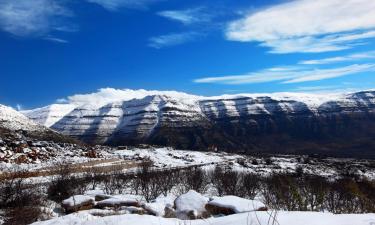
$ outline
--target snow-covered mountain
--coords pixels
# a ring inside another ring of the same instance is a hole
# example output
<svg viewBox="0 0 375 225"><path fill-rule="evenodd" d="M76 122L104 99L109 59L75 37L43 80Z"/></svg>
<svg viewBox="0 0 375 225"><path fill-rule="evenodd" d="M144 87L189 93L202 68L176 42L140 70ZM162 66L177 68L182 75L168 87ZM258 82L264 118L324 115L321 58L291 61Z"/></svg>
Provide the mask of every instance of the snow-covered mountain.
<svg viewBox="0 0 375 225"><path fill-rule="evenodd" d="M26 116L39 124L49 127L56 123L57 122L62 118L75 109L76 106L72 104L53 104L48 106L32 110L26 110L21 112L26 115L28 115Z"/></svg>
<svg viewBox="0 0 375 225"><path fill-rule="evenodd" d="M52 141L64 143L77 143L79 142L69 137L63 135L41 124L39 124L30 119L23 114L10 107L6 106L0 104L0 143L2 138L5 138L5 140L14 144L24 144L24 142L33 140L36 141Z"/></svg>
<svg viewBox="0 0 375 225"><path fill-rule="evenodd" d="M354 151L361 148L365 140L368 145L375 134L375 91L368 91L346 94L305 94L297 93L253 94L228 95L212 97L197 96L176 92L117 90L114 96L100 95L99 97L94 94L82 95L70 100L70 104L57 104L24 112L28 117L61 133L75 137L90 143L117 145L144 143L170 145L180 148L188 148L199 149L216 148L232 151L292 151L321 149Z"/></svg>
<svg viewBox="0 0 375 225"><path fill-rule="evenodd" d="M47 129L41 125L38 124L31 120L21 113L8 106L0 105L0 127L5 129L12 130L20 130L31 131L42 130Z"/></svg>

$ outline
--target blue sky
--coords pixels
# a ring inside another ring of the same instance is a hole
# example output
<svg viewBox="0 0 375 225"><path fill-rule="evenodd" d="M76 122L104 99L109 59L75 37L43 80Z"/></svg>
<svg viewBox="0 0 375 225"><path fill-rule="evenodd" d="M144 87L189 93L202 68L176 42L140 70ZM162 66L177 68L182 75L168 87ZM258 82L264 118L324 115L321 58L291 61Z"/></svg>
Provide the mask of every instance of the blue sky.
<svg viewBox="0 0 375 225"><path fill-rule="evenodd" d="M207 0L201 1L161 0L0 0L0 103L31 108L53 103L58 99L77 94L94 92L100 88L174 90L203 95L296 91L305 92L348 91L373 88L375 83L375 1L361 0L268 0L237 1L229 0Z"/></svg>

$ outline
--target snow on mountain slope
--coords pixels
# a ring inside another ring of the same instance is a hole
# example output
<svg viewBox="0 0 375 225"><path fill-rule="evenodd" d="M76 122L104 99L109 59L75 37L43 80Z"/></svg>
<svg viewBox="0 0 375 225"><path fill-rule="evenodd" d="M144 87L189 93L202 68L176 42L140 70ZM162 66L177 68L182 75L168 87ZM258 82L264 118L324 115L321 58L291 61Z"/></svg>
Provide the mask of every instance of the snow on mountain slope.
<svg viewBox="0 0 375 225"><path fill-rule="evenodd" d="M156 96L169 99L163 107L177 108L181 111L187 110L191 110L199 113L218 114L224 109L229 116L237 116L245 111L253 114L266 113L270 113L266 106L275 103L279 105L281 109L290 112L298 110L298 107L307 108L313 110L317 110L319 106L326 102L333 101L339 99L345 99L345 95L333 94L314 94L292 93L254 94L247 94L227 95L208 97L187 94L182 92L170 91L161 91L133 90L127 89L121 90L109 88L105 88L96 93L78 95L70 96L66 101L70 104L53 104L45 107L29 110L22 111L26 116L40 124L51 127L60 120L70 113L76 110L72 115L75 116L78 110L84 116L91 111L95 117L100 116L97 111L111 111L107 108L113 106L113 110L120 114L112 115L108 112L108 117L118 117L122 115L118 110L120 104L129 105L129 108L133 108L137 105L142 106L148 101ZM154 111L159 110L156 107ZM150 112L151 110L145 110Z"/></svg>
<svg viewBox="0 0 375 225"><path fill-rule="evenodd" d="M69 104L53 104L48 106L31 110L20 111L29 118L38 123L45 126L49 127L56 123L58 121L72 111L73 111L76 106L77 105Z"/></svg>
<svg viewBox="0 0 375 225"><path fill-rule="evenodd" d="M95 105L84 105L77 107L71 112L50 127L64 134L81 137L85 140L89 140L93 136L97 137L95 143L104 143L112 136L121 135L136 134L140 137L145 137L157 126L162 123L172 123L190 122L200 118L197 114L199 114L200 109L198 104L193 104L189 98L188 101L179 101L167 95L154 95L148 96L141 99L133 99L128 101L116 102L110 103L99 108Z"/></svg>
<svg viewBox="0 0 375 225"><path fill-rule="evenodd" d="M37 124L31 120L21 113L15 110L10 107L2 105L0 105L0 127L5 128L11 130L19 130L32 131L41 130L45 129L45 128Z"/></svg>
<svg viewBox="0 0 375 225"><path fill-rule="evenodd" d="M314 94L292 93L257 94L243 94L206 97L171 91L119 90L107 88L95 93L68 97L67 104L56 104L46 107L25 112L32 119L66 135L76 137L88 143L119 145L145 143L173 146L177 148L183 148L206 149L213 146L219 146L223 149L268 149L288 149L285 144L301 145L299 149L315 145L325 137L328 142L338 138L343 141L352 141L347 138L360 138L364 141L375 133L375 122L372 118L375 111L375 91L366 91L343 94ZM349 146L346 142L342 147L353 150L362 144L357 144L355 148ZM306 143L308 139L315 143Z"/></svg>

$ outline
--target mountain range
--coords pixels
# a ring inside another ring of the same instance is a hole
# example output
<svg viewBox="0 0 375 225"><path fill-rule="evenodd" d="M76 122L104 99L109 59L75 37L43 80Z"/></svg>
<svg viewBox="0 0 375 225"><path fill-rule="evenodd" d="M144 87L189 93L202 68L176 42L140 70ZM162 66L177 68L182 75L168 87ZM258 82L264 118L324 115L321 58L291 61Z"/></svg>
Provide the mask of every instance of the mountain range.
<svg viewBox="0 0 375 225"><path fill-rule="evenodd" d="M77 138L89 144L102 144L116 146L125 145L150 144L170 146L181 149L214 150L247 153L278 153L311 154L342 156L375 157L375 91L365 91L343 94L314 94L290 93L225 95L213 97L197 96L179 92L164 91L125 90L119 98L96 102L53 104L45 107L21 112L27 117L36 122L62 134Z"/></svg>

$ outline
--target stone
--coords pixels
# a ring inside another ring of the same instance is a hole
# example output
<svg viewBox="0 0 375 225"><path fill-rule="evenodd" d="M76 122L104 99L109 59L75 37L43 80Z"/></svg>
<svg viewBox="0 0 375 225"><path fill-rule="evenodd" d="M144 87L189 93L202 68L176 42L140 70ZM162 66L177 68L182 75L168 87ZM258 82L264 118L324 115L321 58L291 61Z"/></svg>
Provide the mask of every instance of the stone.
<svg viewBox="0 0 375 225"><path fill-rule="evenodd" d="M81 195L76 195L64 200L63 200L61 206L65 209L66 213L70 213L79 211L84 210L92 209L94 207L95 203L94 198L89 196Z"/></svg>

